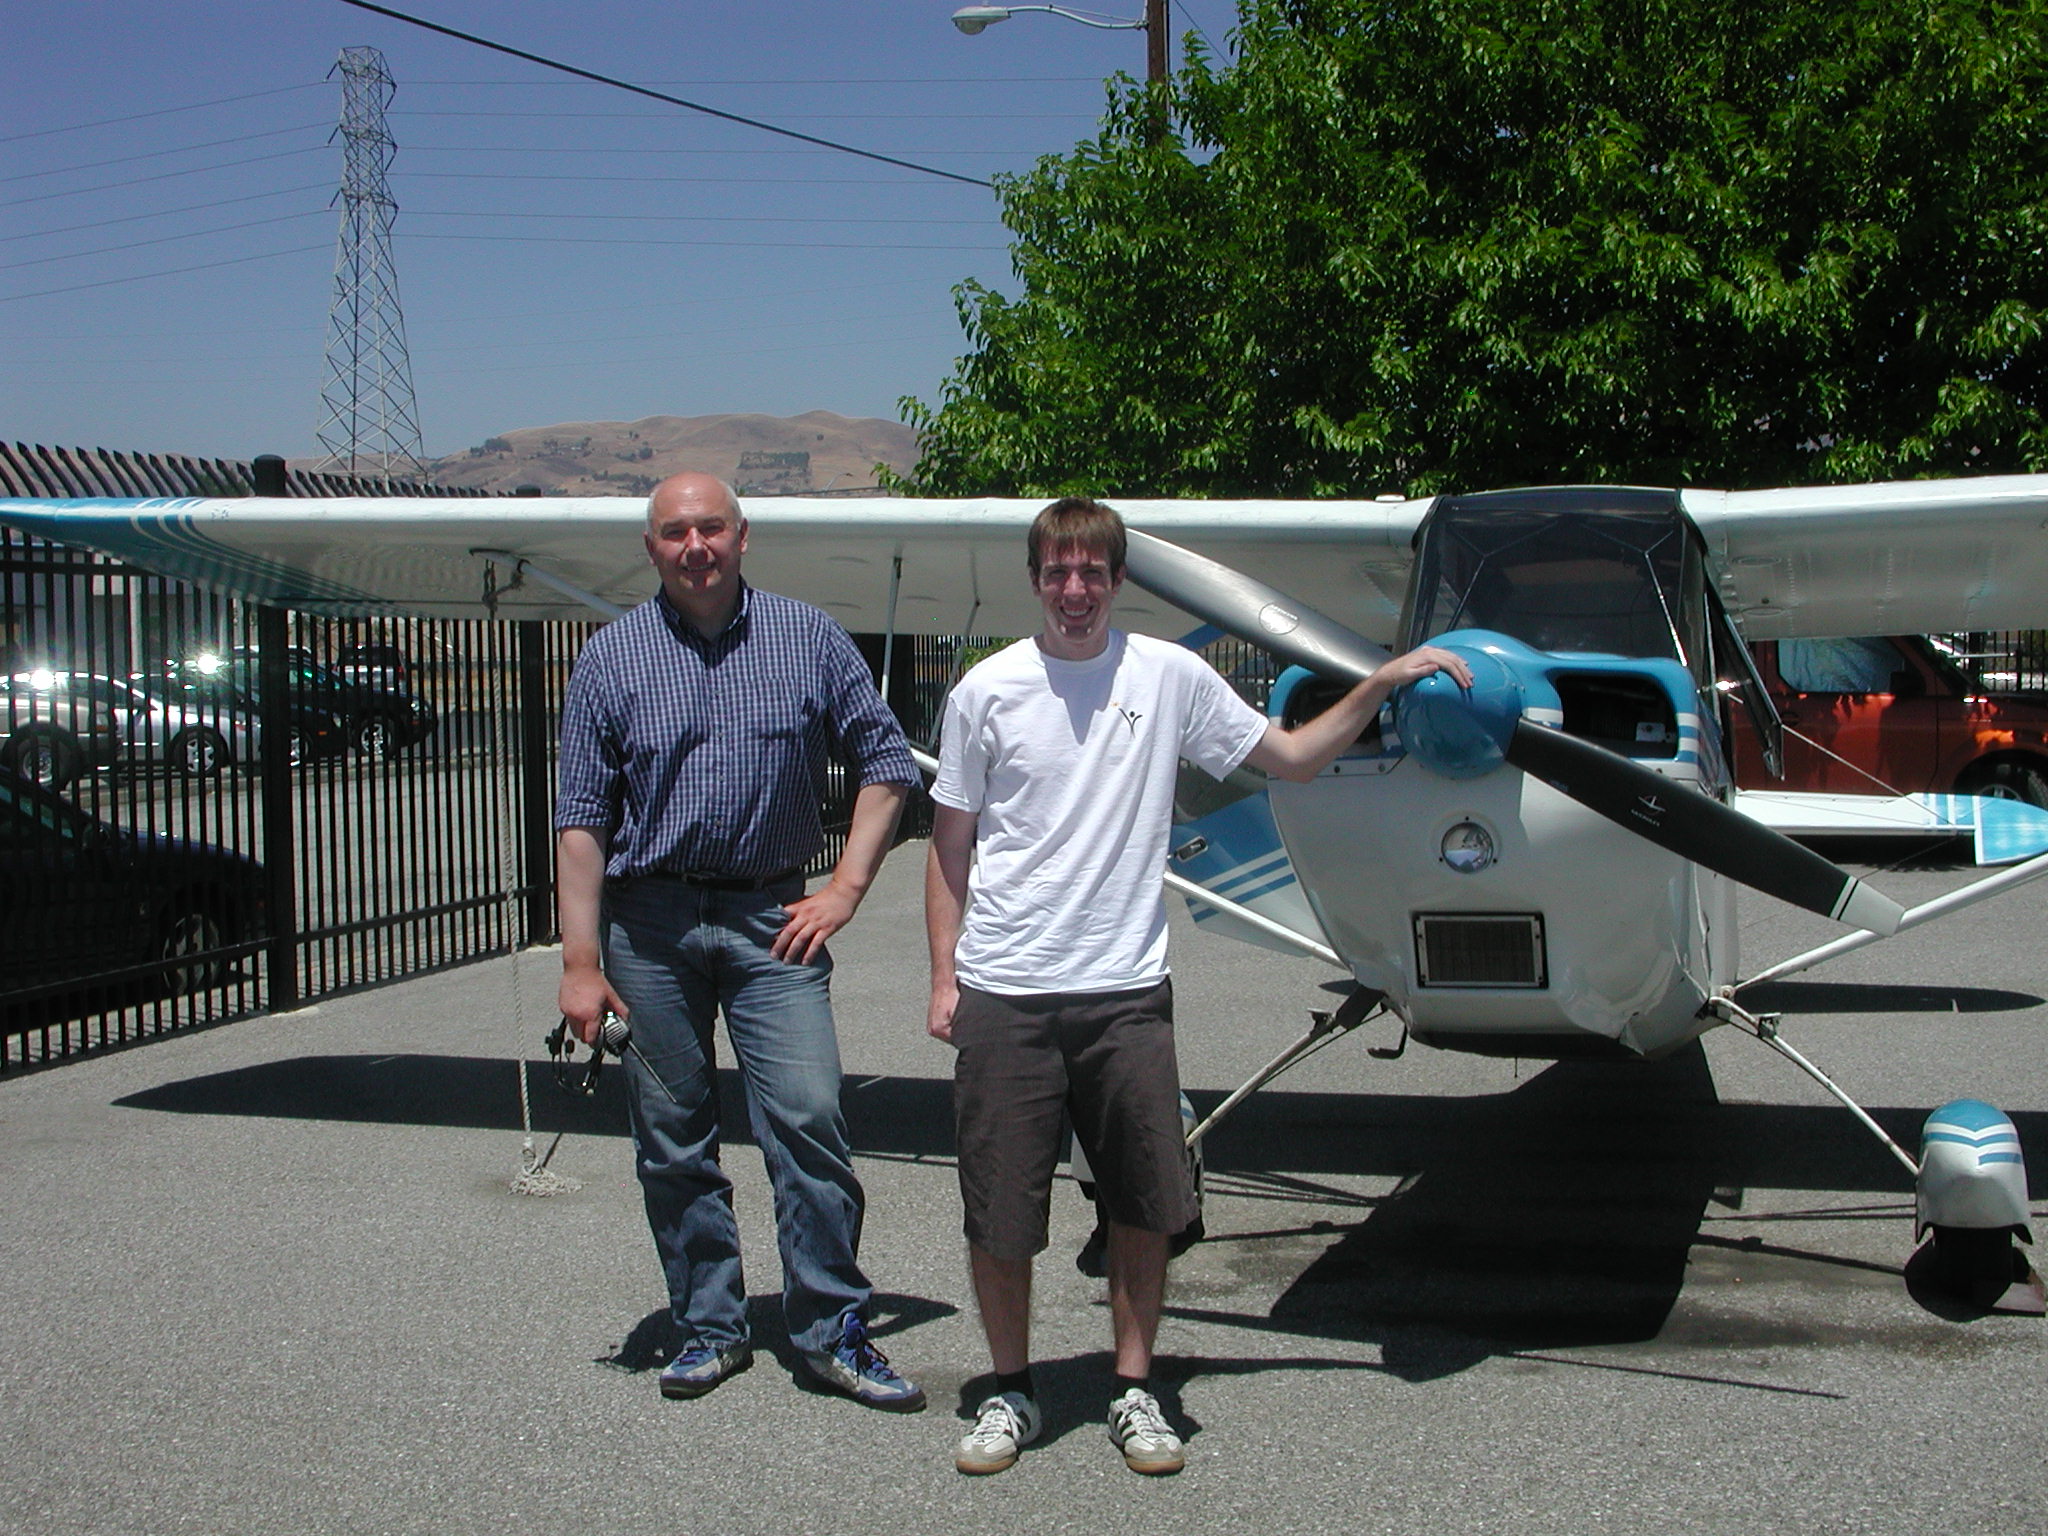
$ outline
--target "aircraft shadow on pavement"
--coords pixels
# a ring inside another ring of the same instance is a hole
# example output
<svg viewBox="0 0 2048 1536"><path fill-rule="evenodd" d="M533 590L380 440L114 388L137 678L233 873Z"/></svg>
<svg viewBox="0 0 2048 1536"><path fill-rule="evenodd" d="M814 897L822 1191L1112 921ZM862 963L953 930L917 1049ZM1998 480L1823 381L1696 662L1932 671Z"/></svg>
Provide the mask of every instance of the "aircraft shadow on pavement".
<svg viewBox="0 0 2048 1536"><path fill-rule="evenodd" d="M117 1100L118 1106L174 1113L251 1116L515 1131L522 1128L518 1077L511 1060L403 1053L374 1055L320 1055L276 1061L161 1085ZM910 1156L952 1155L951 1084L941 1079L849 1078L843 1097L856 1150ZM536 1132L628 1136L629 1128L623 1069L608 1060L590 1096L564 1090L554 1082L548 1062L527 1062L527 1093ZM752 1141L743 1087L737 1069L722 1068L719 1077L725 1141L744 1144Z"/></svg>
<svg viewBox="0 0 2048 1536"><path fill-rule="evenodd" d="M1736 1203L1747 1188L1870 1192L1910 1210L1911 1183L1893 1159L1839 1107L1721 1103L1698 1044L1657 1063L1554 1062L1508 1093L1459 1099L1364 1095L1278 1095L1256 1098L1208 1140L1210 1233L1226 1233L1229 1203L1218 1188L1241 1184L1256 1197L1261 1177L1279 1168L1299 1176L1376 1174L1400 1180L1326 1250L1289 1279L1265 1317L1235 1319L1250 1327L1379 1343L1387 1370L1417 1381L1451 1373L1503 1352L1648 1341L1662 1332L1685 1281L1689 1255L1703 1240L1728 1247L1700 1231L1709 1201ZM1915 1146L1925 1109L1884 1108L1871 1113L1902 1145ZM2029 1153L2048 1154L2048 1114L2014 1115ZM1864 1260L1778 1249L1787 1256L1862 1270Z"/></svg>
<svg viewBox="0 0 2048 1536"><path fill-rule="evenodd" d="M1509 1092L1468 1096L1261 1091L1204 1144L1210 1173L1209 1232L1228 1235L1234 1191L1301 1195L1342 1212L1348 1197L1314 1185L1317 1175L1397 1179L1391 1194L1347 1200L1369 1212L1298 1273L1274 1250L1276 1303L1263 1315L1168 1308L1287 1335L1379 1342L1386 1370L1413 1380L1455 1372L1503 1351L1633 1342L1657 1337L1677 1300L1709 1201L1752 1188L1872 1192L1904 1207L1912 1197L1904 1171L1841 1109L1832 1105L1728 1104L1720 1101L1697 1043L1658 1063L1549 1063ZM509 1060L406 1054L300 1057L162 1085L116 1101L122 1106L173 1113L258 1116L515 1131L520 1127L517 1077ZM942 1078L849 1078L845 1099L853 1142L860 1155L942 1160L952 1157L951 1084ZM557 1089L544 1062L528 1064L535 1131L627 1136L623 1073L609 1065L590 1098ZM727 1142L752 1141L737 1071L719 1073ZM1928 1107L1874 1107L1870 1113L1903 1145L1915 1144ZM2013 1113L2028 1158L2048 1165L2048 1113ZM638 1365L660 1341L650 1317L621 1348L617 1363ZM1236 1236L1255 1266L1260 1234ZM1190 1094L1203 1113L1223 1097L1212 1091ZM1811 1253L1813 1261L1863 1267L1859 1261Z"/></svg>
<svg viewBox="0 0 2048 1536"><path fill-rule="evenodd" d="M1840 983L1805 981L1764 982L1742 992L1738 1000L1753 1012L1779 1012L1796 1015L1931 1013L1969 1014L2020 1010L2041 1006L2044 1000L2038 996L1999 989L1939 985Z"/></svg>

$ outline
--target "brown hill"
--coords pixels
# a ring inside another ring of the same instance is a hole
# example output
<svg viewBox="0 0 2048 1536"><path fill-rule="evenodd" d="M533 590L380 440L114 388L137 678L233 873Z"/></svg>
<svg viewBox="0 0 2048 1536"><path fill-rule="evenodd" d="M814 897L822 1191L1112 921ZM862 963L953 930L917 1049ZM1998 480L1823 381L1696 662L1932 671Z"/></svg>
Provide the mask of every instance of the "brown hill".
<svg viewBox="0 0 2048 1536"><path fill-rule="evenodd" d="M704 470L726 479L746 494L842 493L874 487L877 462L907 473L918 455L910 428L881 418L849 419L830 412L814 411L790 419L740 413L697 417L655 416L632 422L580 422L513 430L429 464L436 484L508 492L527 484L556 495L645 495L662 477L684 470Z"/></svg>

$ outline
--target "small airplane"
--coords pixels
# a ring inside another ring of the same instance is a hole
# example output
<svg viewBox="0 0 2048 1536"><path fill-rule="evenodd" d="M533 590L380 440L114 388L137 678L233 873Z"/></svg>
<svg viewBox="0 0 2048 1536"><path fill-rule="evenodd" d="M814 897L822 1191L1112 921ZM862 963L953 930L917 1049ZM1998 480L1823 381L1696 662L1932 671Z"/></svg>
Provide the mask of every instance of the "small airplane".
<svg viewBox="0 0 2048 1536"><path fill-rule="evenodd" d="M1720 1024L1744 1029L1791 1061L1855 1114L1917 1180L1917 1227L1956 1288L2032 1311L2048 1303L2011 1239L2031 1240L2025 1176L2011 1120L1976 1100L1945 1104L1930 1117L1916 1158L1740 999L1741 993L2048 873L2043 852L1910 911L1735 805L1727 711L1742 708L1774 761L1783 735L1743 639L2026 628L2048 624L2048 475L1748 492L1609 487L1549 487L1374 502L1115 501L1133 530L1120 624L1193 643L1235 634L1286 661L1268 709L1289 724L1315 713L1399 648L1427 642L1459 651L1476 674L1470 690L1437 676L1402 690L1332 768L1307 785L1187 775L1165 880L1188 897L1195 920L1259 944L1322 957L1351 976L1350 994L1189 1133L1193 1145L1258 1086L1331 1039L1386 1011L1402 1023L1401 1042L1521 1058L1663 1057ZM243 596L320 613L555 619L617 613L648 594L641 501L624 498L238 500L0 500L0 522ZM1039 500L751 499L750 579L820 604L853 630L965 636L1032 633L1039 613L1023 573L1022 536ZM1841 938L1744 977L1736 951L1738 884L1840 921ZM2000 803L1983 800L1951 820L1996 824Z"/></svg>

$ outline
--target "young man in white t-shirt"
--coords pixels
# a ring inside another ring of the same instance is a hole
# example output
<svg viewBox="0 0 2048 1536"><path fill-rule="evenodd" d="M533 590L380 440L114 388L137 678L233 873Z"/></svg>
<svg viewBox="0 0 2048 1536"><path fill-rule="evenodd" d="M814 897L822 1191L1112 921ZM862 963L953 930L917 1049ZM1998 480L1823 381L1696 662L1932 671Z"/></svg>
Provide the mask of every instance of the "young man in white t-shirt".
<svg viewBox="0 0 2048 1536"><path fill-rule="evenodd" d="M1100 503L1070 497L1045 508L1029 531L1028 566L1045 615L1041 631L971 668L946 703L926 894L932 973L928 1032L955 1045L959 1170L974 1287L997 1383L955 1453L960 1471L985 1474L1008 1467L1042 1427L1028 1364L1031 1261L1043 1247L1063 1117L1071 1116L1109 1218L1108 1261L1117 1390L1108 1431L1132 1469L1152 1475L1180 1470L1184 1450L1148 1387L1170 1241L1196 1214L1181 1137L1162 883L1176 770L1183 757L1220 779L1242 763L1297 782L1311 779L1354 739L1395 687L1442 670L1469 686L1468 668L1449 652L1425 646L1388 662L1321 716L1285 731L1242 702L1217 673L1184 647L1112 629L1111 608L1122 583L1126 543L1121 517Z"/></svg>

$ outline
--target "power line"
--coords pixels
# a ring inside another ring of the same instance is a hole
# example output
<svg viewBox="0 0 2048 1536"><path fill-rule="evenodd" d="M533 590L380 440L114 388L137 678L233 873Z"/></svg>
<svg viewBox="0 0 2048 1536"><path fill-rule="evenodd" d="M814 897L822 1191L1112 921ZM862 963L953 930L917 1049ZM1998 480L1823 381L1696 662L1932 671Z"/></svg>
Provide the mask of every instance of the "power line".
<svg viewBox="0 0 2048 1536"><path fill-rule="evenodd" d="M813 317L780 321L752 321L742 324L668 332L642 331L613 336L575 336L573 345L590 348L628 342L637 346L658 345L672 341L691 342L699 338L816 330L820 322ZM564 343L554 339L536 340L530 337L514 341L460 345L438 344L430 349L437 358L509 351L528 351L545 346L552 358ZM865 325L934 319L934 305L899 313L859 312L854 318ZM166 357L150 357L123 351L118 359L106 359L122 366L152 366L172 368L195 361L190 352ZM673 361L673 351L651 356L589 358L585 361L622 364ZM21 359L11 366L61 370L66 364L57 360Z"/></svg>
<svg viewBox="0 0 2048 1536"><path fill-rule="evenodd" d="M102 161L21 173L0 178L0 184L39 177L63 174L129 163L139 160L232 144L251 142L261 139L326 128L327 124L316 122L217 140L140 153Z"/></svg>
<svg viewBox="0 0 2048 1536"><path fill-rule="evenodd" d="M410 152L428 154L471 154L578 155L600 158L659 155L674 156L785 156L833 152L829 145L821 149L792 149L784 147L740 148L645 146L596 147L592 146L440 145L412 143ZM1034 156L1044 153L1042 146L1016 149L918 150L914 152L938 155L985 155ZM984 187L990 184L965 177L951 178ZM890 164L909 165L906 161L889 160L886 156L871 155Z"/></svg>
<svg viewBox="0 0 2048 1536"><path fill-rule="evenodd" d="M251 100L297 91L316 88L322 82L308 82L300 84L132 114L5 136L0 136L0 144L144 120L151 118Z"/></svg>
<svg viewBox="0 0 2048 1536"><path fill-rule="evenodd" d="M405 236L409 240L430 240L533 244L642 245L781 249L943 251L971 252L1009 249L1004 244L954 245L841 242L663 239L640 237L582 237L507 235L477 235L412 231Z"/></svg>
<svg viewBox="0 0 2048 1536"><path fill-rule="evenodd" d="M0 271L14 271L33 266L122 252L148 246L200 238L300 219L322 216L327 210L314 209L223 226L211 226L204 229L142 240L128 241L119 245L0 264Z"/></svg>
<svg viewBox="0 0 2048 1536"><path fill-rule="evenodd" d="M1213 55L1222 59L1225 55L1219 50L1195 17L1180 0L1172 0L1172 8L1179 12L1187 26L1196 32Z"/></svg>
<svg viewBox="0 0 2048 1536"><path fill-rule="evenodd" d="M986 228L995 221L990 217L967 219L837 216L830 215L788 216L685 214L574 213L551 210L529 213L494 210L439 210L412 208L411 219L426 217L480 219L543 219L550 222L573 221L605 221L683 223L745 223L859 225L930 225Z"/></svg>
<svg viewBox="0 0 2048 1536"><path fill-rule="evenodd" d="M528 308L484 314L460 315L425 322L426 329L546 316L551 319L575 315L632 313L641 316L662 311L709 305L728 307L736 303L771 301L780 304L792 298L867 292L896 287L924 286L926 279L919 277L791 289L780 286L761 292L660 300L647 300L628 304L595 306ZM116 331L45 333L10 331L4 339L10 342L104 340L130 342L139 334L135 328L125 325ZM212 327L180 331L150 330L150 339L189 337L210 339L240 335L277 335L291 333L289 329L270 325L258 327ZM319 327L307 326L303 333L310 335Z"/></svg>
<svg viewBox="0 0 2048 1536"><path fill-rule="evenodd" d="M199 204L129 215L40 231L0 236L0 243L39 238L112 226L118 224L161 218L307 191L323 190L329 183L321 182L256 193Z"/></svg>
<svg viewBox="0 0 2048 1536"><path fill-rule="evenodd" d="M325 143L296 150L289 150L206 166L193 167L89 187L11 199L1 206L18 207L40 202L145 184L191 175L201 174L275 160L322 152L331 147Z"/></svg>
<svg viewBox="0 0 2048 1536"><path fill-rule="evenodd" d="M392 112L391 117L422 118L540 118L549 120L578 119L620 120L639 122L661 122L674 121L663 114L644 112L616 112L416 109ZM945 114L948 121L1067 121L1094 118L1095 114L1080 112L1039 113L949 113ZM834 120L854 118L864 121L931 121L931 113L843 113L797 114L797 120Z"/></svg>
<svg viewBox="0 0 2048 1536"><path fill-rule="evenodd" d="M500 179L540 181L613 182L641 185L678 184L711 184L731 186L734 179L730 176L621 175L529 172L495 173L478 171L452 172L405 171L396 174L406 182L427 179L479 180ZM900 178L849 177L777 177L751 175L746 178L745 186L883 186L900 187L906 185Z"/></svg>
<svg viewBox="0 0 2048 1536"><path fill-rule="evenodd" d="M328 250L325 244L225 259L178 268L72 285L66 287L0 297L0 303L8 303L117 285L285 256Z"/></svg>
<svg viewBox="0 0 2048 1536"><path fill-rule="evenodd" d="M869 150L861 149L721 110L567 64L403 13L365 0L341 0L345 4L569 74L725 120L845 153L952 180L984 187L992 186L986 180L922 165Z"/></svg>
<svg viewBox="0 0 2048 1536"><path fill-rule="evenodd" d="M1000 77L951 75L943 77L887 77L720 79L655 80L644 83L654 86L690 87L829 86L860 86L943 85L978 89L990 85L1037 84L1102 84L1101 74L1040 77ZM562 87L569 82L508 79L430 80L415 81L420 86L514 86L524 88L553 85Z"/></svg>

